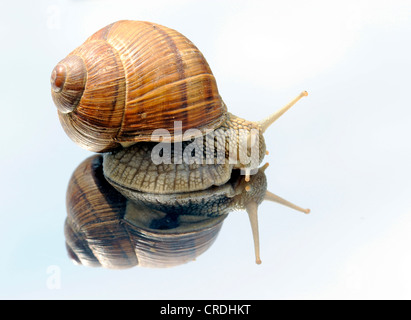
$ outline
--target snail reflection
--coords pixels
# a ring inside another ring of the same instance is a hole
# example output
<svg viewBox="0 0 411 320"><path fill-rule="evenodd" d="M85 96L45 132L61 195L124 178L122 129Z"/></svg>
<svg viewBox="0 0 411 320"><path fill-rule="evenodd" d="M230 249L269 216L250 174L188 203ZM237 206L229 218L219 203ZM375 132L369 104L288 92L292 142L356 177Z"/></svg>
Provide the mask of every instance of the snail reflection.
<svg viewBox="0 0 411 320"><path fill-rule="evenodd" d="M192 260L205 251L214 241L221 227L224 216L212 218L185 217L161 212L128 200L115 190L104 178L102 168L102 155L95 155L82 162L76 169L71 177L67 191L67 217L65 225L66 246L70 257L77 263L87 266L95 267L100 266L113 269L134 267L138 265L148 267L166 267L178 265Z"/></svg>
<svg viewBox="0 0 411 320"><path fill-rule="evenodd" d="M186 263L193 260L207 250L214 242L227 215L233 211L246 210L249 215L254 239L256 263L260 263L257 213L259 204L265 200L278 202L308 214L308 210L298 207L267 191L267 182L265 172L268 164L261 167L256 174L251 176L250 181L246 182L238 170L234 170L231 177L227 183L204 190L168 195L166 201L156 201L157 195L142 192L141 197L132 201L126 198L109 183L103 174L103 156L95 155L82 162L74 171L67 190L67 217L65 225L66 246L70 257L76 263L93 267L100 266L113 269L128 268L136 266L149 267L170 267Z"/></svg>

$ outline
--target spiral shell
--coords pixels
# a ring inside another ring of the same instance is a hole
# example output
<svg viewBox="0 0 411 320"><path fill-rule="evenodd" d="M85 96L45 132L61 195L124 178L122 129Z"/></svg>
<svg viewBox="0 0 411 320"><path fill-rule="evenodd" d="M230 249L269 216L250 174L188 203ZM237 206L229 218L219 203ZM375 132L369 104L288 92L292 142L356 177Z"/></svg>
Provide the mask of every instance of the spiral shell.
<svg viewBox="0 0 411 320"><path fill-rule="evenodd" d="M113 23L98 31L72 52L55 67L51 76L52 98L58 109L59 118L65 131L71 139L84 148L96 152L104 152L141 141L150 141L154 130L162 128L170 132L173 141L183 139L180 133L193 127L202 131L215 128L225 121L226 108L218 92L217 83L205 58L195 45L183 35L172 29L149 22L124 20Z"/></svg>

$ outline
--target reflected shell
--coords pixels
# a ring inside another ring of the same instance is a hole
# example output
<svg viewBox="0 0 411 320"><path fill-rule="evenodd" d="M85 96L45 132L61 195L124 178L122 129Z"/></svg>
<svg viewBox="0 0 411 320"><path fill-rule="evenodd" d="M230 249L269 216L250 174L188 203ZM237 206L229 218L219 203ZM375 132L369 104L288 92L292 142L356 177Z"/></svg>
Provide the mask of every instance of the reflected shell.
<svg viewBox="0 0 411 320"><path fill-rule="evenodd" d="M66 247L69 255L74 262L88 266L116 269L128 268L136 266L151 267L170 267L186 263L193 260L206 251L214 242L220 230L226 216L213 218L181 217L177 215L167 214L141 206L135 204L127 200L110 185L105 179L102 172L102 158L99 154L85 160L78 166L71 177L67 192L67 215L65 226Z"/></svg>

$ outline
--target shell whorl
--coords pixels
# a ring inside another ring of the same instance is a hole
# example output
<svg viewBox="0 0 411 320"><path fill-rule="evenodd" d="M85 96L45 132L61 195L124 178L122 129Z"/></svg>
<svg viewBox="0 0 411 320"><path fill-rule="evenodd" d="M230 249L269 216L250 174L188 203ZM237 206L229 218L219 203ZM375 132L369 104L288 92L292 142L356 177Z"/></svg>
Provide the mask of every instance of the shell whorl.
<svg viewBox="0 0 411 320"><path fill-rule="evenodd" d="M80 100L59 108L59 117L66 132L76 143L90 151L103 152L114 149L120 145L127 145L141 141L149 141L154 130L163 128L169 131L173 140L182 140L178 133L193 128L202 130L218 127L225 119L226 108L218 92L216 81L206 60L196 46L184 36L176 31L154 23L124 20L113 23L98 31L86 40L84 44L73 51L66 59L82 60L86 69L87 80ZM62 95L66 86L60 91L60 78L55 76L59 69L55 69L52 74L54 95ZM181 121L181 126L175 133L175 121Z"/></svg>
<svg viewBox="0 0 411 320"><path fill-rule="evenodd" d="M78 105L84 92L87 76L86 68L83 60L79 56L71 55L64 59L54 68L50 79L52 90L51 89L52 98L60 113L65 114L73 111Z"/></svg>

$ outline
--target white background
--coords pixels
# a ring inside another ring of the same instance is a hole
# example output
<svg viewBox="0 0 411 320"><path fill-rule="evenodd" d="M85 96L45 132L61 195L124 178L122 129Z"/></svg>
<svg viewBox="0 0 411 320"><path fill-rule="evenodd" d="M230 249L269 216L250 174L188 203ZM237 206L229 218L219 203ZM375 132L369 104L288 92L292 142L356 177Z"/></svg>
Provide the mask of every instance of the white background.
<svg viewBox="0 0 411 320"><path fill-rule="evenodd" d="M165 1L42 1L9 1L0 9L1 67L0 232L0 298L38 299L305 299L411 299L411 169L411 102L411 1ZM273 203L264 203L259 207L262 265L254 264L253 244L247 215L243 212L232 213L226 220L214 245L194 262L170 269L150 269L138 267L120 271L74 266L67 257L64 244L65 194L70 175L77 165L91 153L76 146L63 132L50 96L49 76L54 65L98 29L119 19L147 20L176 29L193 41L205 55L217 79L220 92L230 111L249 120L259 120L286 103L304 89L310 93L266 132L269 167L266 171L271 191L313 211L308 216ZM52 275L58 275L57 289L49 283Z"/></svg>

